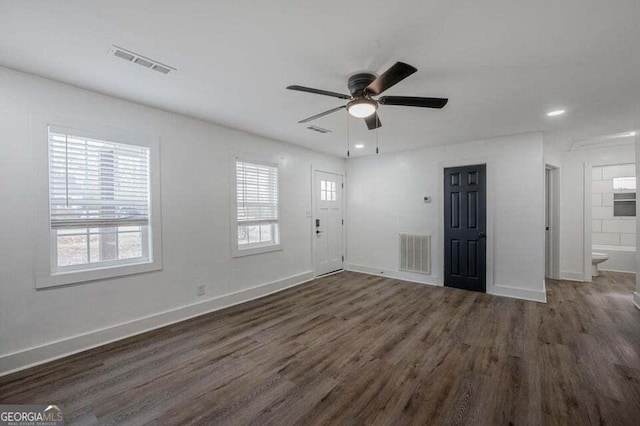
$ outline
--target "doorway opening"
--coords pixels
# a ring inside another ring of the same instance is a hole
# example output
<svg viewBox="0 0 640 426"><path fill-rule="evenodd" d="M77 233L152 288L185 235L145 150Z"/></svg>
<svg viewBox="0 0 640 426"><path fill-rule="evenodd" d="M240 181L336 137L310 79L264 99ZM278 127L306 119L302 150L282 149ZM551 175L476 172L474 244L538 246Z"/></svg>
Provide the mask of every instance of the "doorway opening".
<svg viewBox="0 0 640 426"><path fill-rule="evenodd" d="M586 165L585 182L585 216L591 216L587 227L585 224L585 281L595 280L605 271L627 273L635 273L636 269L636 166L634 162L616 162L612 160L600 162L592 161Z"/></svg>

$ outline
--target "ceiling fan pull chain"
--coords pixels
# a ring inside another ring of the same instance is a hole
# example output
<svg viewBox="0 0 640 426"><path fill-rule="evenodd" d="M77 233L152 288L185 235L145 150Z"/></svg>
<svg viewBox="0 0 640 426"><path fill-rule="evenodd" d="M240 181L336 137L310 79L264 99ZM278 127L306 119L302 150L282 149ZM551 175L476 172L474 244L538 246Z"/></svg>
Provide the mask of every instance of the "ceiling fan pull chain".
<svg viewBox="0 0 640 426"><path fill-rule="evenodd" d="M380 129L379 116L376 114L376 154L379 154L379 133Z"/></svg>
<svg viewBox="0 0 640 426"><path fill-rule="evenodd" d="M350 155L350 131L349 126L350 122L349 117L350 113L349 115L348 111L346 115L347 119L347 156L349 159Z"/></svg>

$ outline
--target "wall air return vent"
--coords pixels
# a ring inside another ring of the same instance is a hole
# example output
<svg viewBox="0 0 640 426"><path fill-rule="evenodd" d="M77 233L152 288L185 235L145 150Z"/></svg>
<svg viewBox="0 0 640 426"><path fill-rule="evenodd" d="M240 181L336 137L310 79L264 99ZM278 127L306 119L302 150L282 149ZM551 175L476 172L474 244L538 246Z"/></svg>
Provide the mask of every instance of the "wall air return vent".
<svg viewBox="0 0 640 426"><path fill-rule="evenodd" d="M404 234L402 232L399 236L399 271L411 272L429 275L431 273L430 248L431 237L427 235Z"/></svg>
<svg viewBox="0 0 640 426"><path fill-rule="evenodd" d="M174 68L131 51L122 48L114 45L110 48L109 53L117 57L132 63L134 63L142 66L159 72L163 74L173 74L177 70Z"/></svg>
<svg viewBox="0 0 640 426"><path fill-rule="evenodd" d="M308 126L307 129L320 133L324 134L332 132L331 131L331 130L312 125L313 126Z"/></svg>

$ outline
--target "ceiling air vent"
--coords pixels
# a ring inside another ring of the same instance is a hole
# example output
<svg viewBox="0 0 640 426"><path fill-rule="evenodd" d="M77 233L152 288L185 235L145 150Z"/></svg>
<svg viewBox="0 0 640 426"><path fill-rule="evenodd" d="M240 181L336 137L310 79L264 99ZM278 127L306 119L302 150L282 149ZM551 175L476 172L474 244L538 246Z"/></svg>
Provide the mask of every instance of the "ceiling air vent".
<svg viewBox="0 0 640 426"><path fill-rule="evenodd" d="M125 60L159 72L163 74L171 74L175 73L176 69L167 65L161 63L152 59L145 57L136 53L114 45L110 48L109 53L117 57Z"/></svg>
<svg viewBox="0 0 640 426"><path fill-rule="evenodd" d="M152 68L153 69L160 72L164 74L170 74L176 71L162 65L155 64Z"/></svg>
<svg viewBox="0 0 640 426"><path fill-rule="evenodd" d="M153 66L153 62L145 60L145 59L138 57L134 59L134 62L145 67L150 68Z"/></svg>
<svg viewBox="0 0 640 426"><path fill-rule="evenodd" d="M331 130L312 125L313 126L308 126L307 129L320 133L324 134L332 132L331 131Z"/></svg>

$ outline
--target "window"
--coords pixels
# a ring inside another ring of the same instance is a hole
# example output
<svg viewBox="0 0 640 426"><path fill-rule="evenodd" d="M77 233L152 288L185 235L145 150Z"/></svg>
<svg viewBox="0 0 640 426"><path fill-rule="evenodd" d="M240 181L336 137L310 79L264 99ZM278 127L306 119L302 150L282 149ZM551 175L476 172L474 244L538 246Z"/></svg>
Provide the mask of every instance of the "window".
<svg viewBox="0 0 640 426"><path fill-rule="evenodd" d="M235 256L271 251L279 248L280 243L278 217L279 213L278 186L278 166L236 160L235 164L236 172L236 212L235 217L237 229L237 236L234 253Z"/></svg>
<svg viewBox="0 0 640 426"><path fill-rule="evenodd" d="M635 175L631 177L619 177L613 178L613 191L623 191L627 192L636 190L636 180Z"/></svg>
<svg viewBox="0 0 640 426"><path fill-rule="evenodd" d="M162 262L160 183L160 153L159 138L141 133L122 130L114 126L59 116L33 113L31 129L34 146L34 180L35 184L34 215L34 262L35 288L39 289L161 270Z"/></svg>
<svg viewBox="0 0 640 426"><path fill-rule="evenodd" d="M149 261L149 224L150 200L149 148L78 136L70 130L51 126L49 130L49 193L51 240L51 270L55 273L143 262Z"/></svg>
<svg viewBox="0 0 640 426"><path fill-rule="evenodd" d="M320 197L321 195L321 201L337 201L337 190L335 181L329 181L321 180L320 185L321 183Z"/></svg>
<svg viewBox="0 0 640 426"><path fill-rule="evenodd" d="M630 177L619 177L613 178L613 188L614 192L613 197L614 217L636 217L636 196L635 192L636 188L636 179L634 175Z"/></svg>

